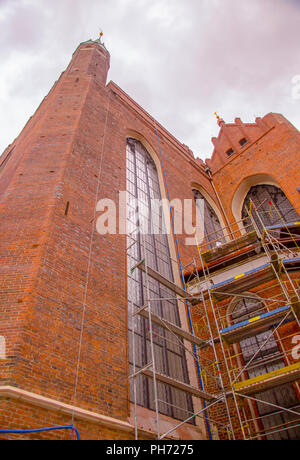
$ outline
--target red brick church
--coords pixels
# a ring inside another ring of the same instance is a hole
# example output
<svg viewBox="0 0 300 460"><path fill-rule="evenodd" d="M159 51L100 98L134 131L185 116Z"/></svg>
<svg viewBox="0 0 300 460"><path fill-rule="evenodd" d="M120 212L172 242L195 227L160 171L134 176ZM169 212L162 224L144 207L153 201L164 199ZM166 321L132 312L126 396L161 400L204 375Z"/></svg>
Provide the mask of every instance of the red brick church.
<svg viewBox="0 0 300 460"><path fill-rule="evenodd" d="M81 439L131 440L140 439L200 440L207 439L300 439L299 417L300 337L300 132L280 114L272 113L245 124L238 118L230 124L218 117L219 135L211 140L214 148L211 158L203 162L173 136L114 82L106 83L111 56L100 40L81 42L69 65L16 139L0 157L0 439L70 439L70 427L76 427ZM176 230L173 224L180 211L172 206L172 200L192 202L193 225L200 217L201 227L198 237ZM96 226L101 198L116 203L117 231L100 235ZM158 232L151 231L151 201L154 197L170 203L171 214L167 218L162 207L158 211ZM120 191L126 191L127 203L119 207ZM23 431L46 428L59 428L32 434ZM149 227L149 232L140 232L141 221ZM126 232L119 231L122 222L127 221ZM169 218L171 231L163 232ZM188 245L187 238L196 240Z"/></svg>

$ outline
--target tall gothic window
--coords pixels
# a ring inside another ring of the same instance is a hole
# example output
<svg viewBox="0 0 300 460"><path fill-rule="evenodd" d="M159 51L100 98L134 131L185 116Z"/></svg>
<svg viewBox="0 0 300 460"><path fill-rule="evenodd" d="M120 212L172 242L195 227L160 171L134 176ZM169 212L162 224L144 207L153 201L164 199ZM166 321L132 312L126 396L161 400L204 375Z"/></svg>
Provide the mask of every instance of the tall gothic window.
<svg viewBox="0 0 300 460"><path fill-rule="evenodd" d="M215 212L211 206L201 193L198 190L194 189L193 192L196 203L197 209L200 219L203 226L205 240L210 243L207 247L210 249L216 246L225 242L224 235L220 222Z"/></svg>
<svg viewBox="0 0 300 460"><path fill-rule="evenodd" d="M139 141L129 138L127 142L127 232L129 236L132 231L132 237L127 236L128 258L129 344L130 373L133 373L133 359L135 355L135 372L152 362L150 346L149 320L139 316L131 314L147 303L148 298L154 299L151 303L152 312L174 324L180 326L180 320L177 302L174 298L174 293L149 277L147 286L146 275L137 269L131 272L131 267L145 258L148 266L154 269L170 280L174 280L162 208L152 207L152 199L161 199L158 176L155 164L148 152ZM156 370L161 373L183 382L189 383L186 359L184 349L175 337L165 329L152 324ZM158 382L159 412L184 421L193 411L192 401L189 394ZM137 400L138 405L155 410L153 381L141 375L135 379ZM134 400L133 380L131 382L130 398ZM144 230L140 233L135 231L138 226ZM137 242L131 246L134 242L133 237Z"/></svg>
<svg viewBox="0 0 300 460"><path fill-rule="evenodd" d="M259 376L281 368L285 366L280 350L274 336L273 335L251 363L247 370L249 378ZM259 403L256 404L259 412L264 429L269 432L279 430L283 428L288 428L293 425L292 421L296 419L293 415L276 408ZM286 384L282 386L254 395L259 399L282 407L300 411L300 406L292 384ZM232 313L232 320L234 324L241 322L254 317L264 309L264 305L259 299L255 300L243 299L237 303ZM245 365L249 362L262 345L270 335L270 330L243 340L240 343L243 361ZM295 428L267 435L267 440L291 440L300 439L300 428ZM272 427L277 427L273 431Z"/></svg>
<svg viewBox="0 0 300 460"><path fill-rule="evenodd" d="M284 222L286 223L290 223L296 220L299 220L299 216L281 189L272 185L259 185L251 187L245 199L242 210L242 218L245 219L245 226L248 232L253 229L247 212L250 208L250 200L252 200L258 210L260 216L263 221L265 226L278 225ZM261 229L261 224L254 212L254 220Z"/></svg>

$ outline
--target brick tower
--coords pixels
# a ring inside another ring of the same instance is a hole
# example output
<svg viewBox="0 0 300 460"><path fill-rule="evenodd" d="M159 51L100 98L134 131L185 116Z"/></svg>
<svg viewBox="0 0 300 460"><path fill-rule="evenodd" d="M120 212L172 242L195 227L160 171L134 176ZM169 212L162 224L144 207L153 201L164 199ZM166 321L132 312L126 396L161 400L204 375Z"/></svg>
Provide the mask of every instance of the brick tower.
<svg viewBox="0 0 300 460"><path fill-rule="evenodd" d="M126 367L127 349L124 343L126 336L125 292L124 279L121 275L125 268L121 250L123 244L108 236L101 244L93 235L92 224L103 156L105 125L113 123L108 111L108 91L105 85L110 61L109 53L99 41L89 41L80 45L73 55L72 61L13 144L4 153L1 175L1 286L1 298L0 335L6 338L6 359L0 361L1 401L1 426L14 427L40 427L44 425L69 425L72 417L78 418L74 407L119 418L121 426L127 415L127 372ZM113 422L104 420L104 427L88 413L80 416L89 438L113 436L108 429L117 429ZM111 163L105 171L107 179L100 192L109 194L108 186L118 171L117 183L124 181L124 174L115 163L116 153L106 151ZM112 273L99 263L113 246L114 251L108 263L116 266ZM81 327L83 316L86 327L80 352L83 360L77 370ZM87 268L89 264L89 287L87 292ZM115 346L119 353L110 353ZM130 430L130 425L125 423L125 430ZM115 305L121 306L117 313ZM98 306L101 298L101 311Z"/></svg>

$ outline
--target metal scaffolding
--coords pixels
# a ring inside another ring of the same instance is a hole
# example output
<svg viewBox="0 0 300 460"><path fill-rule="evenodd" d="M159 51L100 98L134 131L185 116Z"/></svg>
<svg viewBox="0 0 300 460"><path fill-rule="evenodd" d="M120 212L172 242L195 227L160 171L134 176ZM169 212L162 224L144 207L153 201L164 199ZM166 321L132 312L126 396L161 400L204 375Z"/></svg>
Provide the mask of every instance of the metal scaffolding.
<svg viewBox="0 0 300 460"><path fill-rule="evenodd" d="M199 314L194 315L199 335L203 338L203 331L209 330L208 323L214 326L214 333L206 338L209 345L215 343L221 365L220 372L226 376L228 398L232 398L240 414L241 430L236 429L236 436L246 439L272 439L281 432L291 430L293 438L300 436L298 428L300 419L299 404L294 407L283 407L270 401L266 392L285 384L294 384L295 394L299 394L300 360L293 357L293 339L299 337L299 285L300 251L299 247L300 235L300 222L282 223L276 226L266 227L253 202L251 202L248 218L235 224L230 230L233 239L222 245L214 245L212 240L201 245L197 244L200 263L191 274L190 290L195 296L200 291L203 296L202 307ZM252 313L233 322L228 312L231 306L244 299L253 303ZM289 420L279 426L270 426L269 421L280 413L297 416L297 420ZM261 339L251 355L246 349L246 358L239 345L256 337ZM278 410L267 416L258 413L257 404L261 407L271 407ZM244 399L252 402L251 417L242 402ZM267 396L265 400L252 396L262 393ZM274 353L262 354L269 347ZM245 233L241 235L241 227L241 223L245 228ZM211 317L207 318L206 310L210 311ZM207 382L207 388L211 388L211 382Z"/></svg>
<svg viewBox="0 0 300 460"><path fill-rule="evenodd" d="M135 419L135 436L137 440L139 435L137 409L137 380L141 374L149 379L153 382L154 409L155 408L156 419L157 439L164 439L169 436L181 426L197 417L204 418L208 421L207 412L213 406L218 403L220 398L207 392L200 388L191 386L191 385L159 372L156 365L157 358L153 339L154 335L153 326L158 326L164 330L169 332L177 343L183 348L185 352L191 354L196 361L199 361L195 351L205 344L205 342L192 333L158 315L153 311L152 304L158 301L163 302L180 298L191 305L199 303L197 299L189 295L187 291L166 278L148 265L146 256L138 262L132 265L130 249L136 244L141 244L145 248L145 239L138 226L134 231L127 235L127 239L130 243L127 249L127 253L130 270L130 278L134 281L133 277L137 270L140 270L144 275L147 297L145 304L136 309L132 303L133 296L130 294L131 302L131 306L130 311L132 328L131 332L132 336L132 349L133 371L130 377L133 387L134 421ZM158 383L166 385L186 393L192 397L205 401L206 405L199 411L189 413L184 420L178 420L178 422L174 427L166 432L161 432L160 421L161 412L159 408L159 403L168 404L168 401L163 401L159 398ZM136 362L135 331L135 318L138 316L149 321L149 333L151 356L151 361L137 371ZM166 288L173 293L173 297L163 298L151 298L149 286L151 278ZM146 255L145 249L140 252ZM129 284L133 287L133 281Z"/></svg>
<svg viewBox="0 0 300 460"><path fill-rule="evenodd" d="M197 239L196 231L197 257L184 268L186 286L179 286L153 268L148 261L145 238L138 225L127 237L128 244L127 253L132 288L137 271L143 272L147 296L144 304L136 308L131 297L132 350L133 368L130 378L132 383L136 440L138 438L137 379L142 375L153 382L153 405L156 416L157 439L163 439L169 436L181 426L198 417L205 419L209 432L213 426L212 439L275 439L289 432L294 439L300 437L300 419L299 390L300 362L294 357L292 344L299 333L300 303L300 222L284 222L275 226L265 226L263 217L251 201L248 217L223 229L224 235L230 235L225 242L219 243L219 230L215 242L211 234L201 245ZM157 354L153 337L157 332L157 327L168 332L185 352L192 355L198 370L199 388L162 373L157 366ZM169 403L160 399L159 384L172 387L202 401L202 410L190 412L170 430L163 432L161 428L161 404ZM166 288L174 300L182 299L191 311L192 325L190 332L158 315L153 308L156 301L167 302L171 297L151 298L150 286L151 280ZM147 318L151 358L142 368L136 366L137 352L135 341L135 317ZM298 403L285 407L267 393L288 384L297 397ZM238 302L251 302L251 312L232 319L233 307ZM144 248L140 253L144 256L138 261L132 259L132 247L137 244ZM241 350L241 344L256 339L254 350Z"/></svg>

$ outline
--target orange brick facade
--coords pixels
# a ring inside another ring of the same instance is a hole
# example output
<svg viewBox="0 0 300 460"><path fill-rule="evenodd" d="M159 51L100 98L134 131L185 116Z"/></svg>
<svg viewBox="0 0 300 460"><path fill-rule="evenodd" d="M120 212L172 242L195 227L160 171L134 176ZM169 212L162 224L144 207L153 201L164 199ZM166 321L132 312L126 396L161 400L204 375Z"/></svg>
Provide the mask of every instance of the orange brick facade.
<svg viewBox="0 0 300 460"><path fill-rule="evenodd" d="M179 142L128 96L113 81L106 85L110 57L107 51L96 42L89 41L78 46L70 63L18 137L2 155L0 169L0 227L1 231L0 306L0 336L5 337L6 357L0 360L0 428L5 429L39 428L47 426L75 424L83 439L134 439L134 429L129 399L128 368L128 316L126 276L126 235L99 235L95 229L95 206L100 198L108 198L118 202L120 190L126 190L126 137L135 137L143 143L149 152L161 161L156 134L156 126L160 137L167 183L171 199L193 199L192 189L195 185L209 196L220 216L224 225L237 219L232 203L244 197L242 183L254 177L269 178L279 185L295 208L300 207L300 195L296 188L300 186L299 160L300 133L280 115L270 114L252 124L243 124L238 118L233 125L222 124L219 138L213 140L215 148L212 158L205 163L195 158L190 150ZM186 246L184 234L177 237L183 266L195 258L196 246ZM208 438L206 430L202 427L177 432L175 437L198 439ZM66 439L70 435L64 431L38 435L43 439ZM145 425L140 427L140 438L155 438L154 430ZM245 136L249 142L243 148L237 143ZM226 151L232 147L235 153L228 159ZM212 182L206 170L207 166L212 170Z"/></svg>

